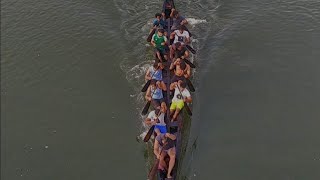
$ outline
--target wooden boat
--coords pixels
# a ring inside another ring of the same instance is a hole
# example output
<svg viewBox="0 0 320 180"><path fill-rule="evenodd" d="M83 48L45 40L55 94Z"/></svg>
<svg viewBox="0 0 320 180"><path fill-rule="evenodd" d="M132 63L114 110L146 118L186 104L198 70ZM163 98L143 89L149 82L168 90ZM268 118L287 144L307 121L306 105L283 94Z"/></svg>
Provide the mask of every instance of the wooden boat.
<svg viewBox="0 0 320 180"><path fill-rule="evenodd" d="M172 133L176 132L177 137L176 140L176 159L174 168L171 174L173 178L168 179L167 177L166 179L166 173L164 173L158 170L158 166L159 160L157 159L154 160L153 165L148 175L148 179L151 180L156 180L154 179L163 180L176 180L178 177L178 168L181 158L182 160L183 154L181 153L185 152L186 144L185 142L183 145L183 141L188 141L188 139L183 139L183 134L182 123L184 128L187 127L186 124L190 125L190 120L191 120L189 115L191 112L189 108L189 114L188 114L186 109L190 107L185 105L185 106L177 118L177 121L173 122L170 122L169 118L170 116L170 112L169 108L171 103L171 99L170 94L171 93L166 93L166 97L164 97L166 103L168 108L167 113L165 117L165 121L167 126L168 131ZM170 73L169 66L168 64L163 71L162 77L167 87L168 91L169 92L171 79L172 74ZM168 26L167 27L168 36L170 36L172 23L172 19L167 19ZM152 36L153 35L149 34L147 41L150 42L150 40ZM169 65L171 61L171 60L172 59L168 59ZM151 33L155 33L153 30Z"/></svg>

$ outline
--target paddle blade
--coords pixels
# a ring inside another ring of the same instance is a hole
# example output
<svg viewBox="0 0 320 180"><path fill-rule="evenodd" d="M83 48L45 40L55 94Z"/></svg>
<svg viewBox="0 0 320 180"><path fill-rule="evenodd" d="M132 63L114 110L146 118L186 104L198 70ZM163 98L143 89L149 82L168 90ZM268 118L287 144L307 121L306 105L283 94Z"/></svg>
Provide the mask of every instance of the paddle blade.
<svg viewBox="0 0 320 180"><path fill-rule="evenodd" d="M151 42L153 34L155 33L156 29L154 28L150 33L147 38L147 42Z"/></svg>
<svg viewBox="0 0 320 180"><path fill-rule="evenodd" d="M189 88L191 92L195 92L195 89L191 81L189 81L191 80L187 78L186 81Z"/></svg>
<svg viewBox="0 0 320 180"><path fill-rule="evenodd" d="M196 67L193 63L186 59L183 60L192 68L195 68Z"/></svg>
<svg viewBox="0 0 320 180"><path fill-rule="evenodd" d="M149 101L148 101L144 108L145 109L143 109L141 114L144 115L146 115L150 106L151 102Z"/></svg>
<svg viewBox="0 0 320 180"><path fill-rule="evenodd" d="M148 179L151 180L155 180L155 177L158 170L159 163L159 159L156 159L153 166L150 171L148 175Z"/></svg>
<svg viewBox="0 0 320 180"><path fill-rule="evenodd" d="M186 46L189 51L191 51L191 53L196 54L196 52L191 46L187 45Z"/></svg>
<svg viewBox="0 0 320 180"><path fill-rule="evenodd" d="M141 92L146 92L150 84L151 80L148 80L144 86L141 90Z"/></svg>
<svg viewBox="0 0 320 180"><path fill-rule="evenodd" d="M155 125L153 125L149 130L146 135L144 139L144 142L148 142L152 135L155 127Z"/></svg>
<svg viewBox="0 0 320 180"><path fill-rule="evenodd" d="M189 105L188 107L187 103L184 103L184 108L185 106L187 112L191 117L192 115L192 110L191 112Z"/></svg>

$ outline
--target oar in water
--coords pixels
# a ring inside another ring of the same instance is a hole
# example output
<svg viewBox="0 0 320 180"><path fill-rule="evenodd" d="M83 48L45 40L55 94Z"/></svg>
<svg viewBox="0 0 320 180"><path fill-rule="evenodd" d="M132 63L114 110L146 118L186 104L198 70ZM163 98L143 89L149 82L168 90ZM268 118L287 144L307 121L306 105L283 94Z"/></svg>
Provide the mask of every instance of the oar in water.
<svg viewBox="0 0 320 180"><path fill-rule="evenodd" d="M191 62L187 59L182 59L192 68L196 68L196 66Z"/></svg>
<svg viewBox="0 0 320 180"><path fill-rule="evenodd" d="M186 102L184 102L184 106L186 109L187 113L191 116L192 116L192 110L191 112L190 108ZM178 85L177 86L177 87L180 93L181 97L183 97L183 96Z"/></svg>
<svg viewBox="0 0 320 180"><path fill-rule="evenodd" d="M186 78L186 82L191 92L195 92L195 89L191 81L189 80L191 79Z"/></svg>
<svg viewBox="0 0 320 180"><path fill-rule="evenodd" d="M141 92L146 92L146 91L148 88L150 84L151 80L148 80L142 89ZM159 66L157 68L152 75L151 78L152 79L155 74L158 70Z"/></svg>
<svg viewBox="0 0 320 180"><path fill-rule="evenodd" d="M153 29L150 33L147 38L147 42L151 42L153 34L155 33L156 29L157 28L153 28Z"/></svg>
<svg viewBox="0 0 320 180"><path fill-rule="evenodd" d="M190 45L186 45L187 49L191 51L191 53L196 54L196 52Z"/></svg>
<svg viewBox="0 0 320 180"><path fill-rule="evenodd" d="M152 135L155 127L155 125L153 125L149 130L144 138L144 142L148 142Z"/></svg>

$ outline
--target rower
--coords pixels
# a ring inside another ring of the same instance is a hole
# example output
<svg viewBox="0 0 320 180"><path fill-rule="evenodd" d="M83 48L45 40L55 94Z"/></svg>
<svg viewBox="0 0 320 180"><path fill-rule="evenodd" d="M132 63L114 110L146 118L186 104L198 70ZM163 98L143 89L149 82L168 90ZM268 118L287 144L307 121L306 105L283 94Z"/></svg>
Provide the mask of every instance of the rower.
<svg viewBox="0 0 320 180"><path fill-rule="evenodd" d="M175 43L179 42L182 44L180 45L188 44L190 43L190 39L189 32L184 29L186 28L182 25L180 25L177 30L173 31L170 36L170 43L172 44L171 42Z"/></svg>
<svg viewBox="0 0 320 180"><path fill-rule="evenodd" d="M177 30L180 25L184 25L188 24L188 21L184 18L186 17L181 16L178 11L174 10L173 10L171 14L171 17L175 18L173 20L173 24L171 28L172 31Z"/></svg>
<svg viewBox="0 0 320 180"><path fill-rule="evenodd" d="M191 103L192 101L192 99L190 93L187 89L186 87L186 83L183 81L179 80L178 82L171 83L170 86L170 91L175 90L174 92L174 96L172 100L172 103L170 107L170 116L174 115L173 116L171 120L171 122L175 121L179 113L184 106L184 103Z"/></svg>
<svg viewBox="0 0 320 180"><path fill-rule="evenodd" d="M156 80L161 81L162 79L162 69L165 67L161 64L163 63L154 62L153 66L150 66L146 73L145 78L147 80L155 79Z"/></svg>
<svg viewBox="0 0 320 180"><path fill-rule="evenodd" d="M155 19L153 20L152 29L150 30L150 34L153 30L154 29L166 29L167 27L166 23L163 18L162 14L158 13L155 14ZM167 36L167 32L165 31L164 30L164 35Z"/></svg>
<svg viewBox="0 0 320 180"><path fill-rule="evenodd" d="M172 62L170 66L170 70L174 70L174 75L171 80L171 83L176 82L180 80L184 81L185 83L185 79L190 77L191 75L191 67L182 60L183 59L178 58L173 62Z"/></svg>
<svg viewBox="0 0 320 180"><path fill-rule="evenodd" d="M173 0L164 0L163 6L162 9L162 14L165 19L169 18L171 13L175 10L174 7L175 7L174 4Z"/></svg>
<svg viewBox="0 0 320 180"><path fill-rule="evenodd" d="M158 29L158 32L152 36L151 44L155 47L155 52L157 56L157 57L160 61L161 62L163 61L162 56L163 55L165 59L167 59L166 57L165 46L167 43L167 39L165 35L164 37L164 30L162 29Z"/></svg>
<svg viewBox="0 0 320 180"><path fill-rule="evenodd" d="M174 134L168 133L162 134L161 132L160 134L158 129L155 130L158 135L156 137L154 145L154 153L157 158L158 160L159 158L159 165L158 169L164 171L167 169L167 178L172 178L171 172L175 164L176 154L176 150L175 145L176 135ZM167 166L167 165L165 161L165 157L168 155L170 159L168 169Z"/></svg>
<svg viewBox="0 0 320 180"><path fill-rule="evenodd" d="M151 103L155 109L159 109L162 102L164 102L163 90L164 91L168 90L167 89L165 83L162 81L158 81L154 79L152 79L150 83L150 85L147 90L145 97L147 101L151 101Z"/></svg>
<svg viewBox="0 0 320 180"><path fill-rule="evenodd" d="M182 42L177 42L171 46L170 51L170 57L171 59L175 58L179 58L184 59L189 57L189 52L185 46L180 43Z"/></svg>
<svg viewBox="0 0 320 180"><path fill-rule="evenodd" d="M166 122L165 124L164 119L166 111L166 105L164 108L162 105L160 109L157 109L150 112L144 122L145 122L145 124L150 126L155 125L155 129L159 129L160 133L166 133L167 131L166 126ZM165 106L165 103L164 104Z"/></svg>

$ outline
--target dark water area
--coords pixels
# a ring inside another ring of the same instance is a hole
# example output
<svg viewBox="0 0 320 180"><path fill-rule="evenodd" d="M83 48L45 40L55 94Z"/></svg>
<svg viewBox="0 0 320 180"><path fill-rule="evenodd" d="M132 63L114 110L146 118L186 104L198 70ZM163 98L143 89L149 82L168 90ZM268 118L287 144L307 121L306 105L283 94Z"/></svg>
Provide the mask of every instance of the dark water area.
<svg viewBox="0 0 320 180"><path fill-rule="evenodd" d="M71 180L104 179L145 179L148 171L144 152L145 144L135 142L135 136L144 131L140 112L144 105L143 94L139 92L143 82L143 75L151 60L148 55L148 46L145 41L154 12L160 9L162 0L144 1L90 1L26 1L6 0L1 2L1 179L8 180L28 179L33 180L52 179ZM197 90L194 94L193 113L188 152L182 169L185 179L218 180L249 179L267 180L302 179L315 180L320 179L320 135L319 131L320 73L319 53L320 43L320 2L316 0L251 1L239 0L212 1L200 0L196 1L184 0L175 2L179 11L189 19L191 31L195 34L193 45L199 52L191 58L198 66L194 73L194 84Z"/></svg>

